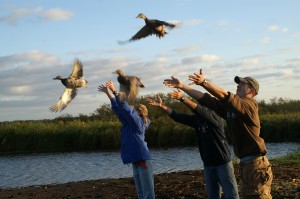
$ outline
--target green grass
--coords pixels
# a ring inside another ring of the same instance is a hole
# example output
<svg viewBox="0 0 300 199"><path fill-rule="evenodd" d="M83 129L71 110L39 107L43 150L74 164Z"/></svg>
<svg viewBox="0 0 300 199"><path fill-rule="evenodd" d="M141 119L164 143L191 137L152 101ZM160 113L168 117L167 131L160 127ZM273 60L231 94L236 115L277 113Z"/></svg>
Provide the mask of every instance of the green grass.
<svg viewBox="0 0 300 199"><path fill-rule="evenodd" d="M44 152L86 151L91 150L114 150L120 148L120 134L121 124L116 117L103 117L77 118L65 118L50 120L26 121L0 122L0 153ZM146 140L149 147L161 148L170 147L197 146L196 136L194 129L175 122L169 118L166 114L157 114L157 117L150 117L152 123L146 133ZM300 142L300 112L296 113L280 114L267 114L261 116L262 125L261 132L261 137L267 142L280 142L287 141ZM225 130L228 135L228 129L226 126Z"/></svg>
<svg viewBox="0 0 300 199"><path fill-rule="evenodd" d="M271 164L276 164L288 166L295 166L299 165L300 167L300 149L297 150L297 151L289 153L287 156L276 158L269 160L273 163Z"/></svg>

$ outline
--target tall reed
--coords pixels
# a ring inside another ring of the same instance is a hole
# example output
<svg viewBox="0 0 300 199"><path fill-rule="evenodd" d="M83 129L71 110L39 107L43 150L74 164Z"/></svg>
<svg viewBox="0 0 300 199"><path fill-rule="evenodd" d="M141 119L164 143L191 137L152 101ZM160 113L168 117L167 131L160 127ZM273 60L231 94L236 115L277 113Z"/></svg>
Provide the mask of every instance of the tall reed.
<svg viewBox="0 0 300 199"><path fill-rule="evenodd" d="M69 115L51 120L0 122L0 153L37 152L44 152L94 150L108 150L120 148L120 131L121 125L116 116L111 110L110 105L103 104L94 115L88 116L81 115L78 117L73 117ZM262 111L260 112L261 126L261 136L268 142L296 141L300 141L300 110L296 108L296 110L291 107L300 107L300 101L287 101L286 103L282 100L273 100L272 104L261 103ZM150 126L146 133L146 140L149 147L167 147L196 146L196 136L193 128L176 123L160 110L154 107L149 106L148 110L151 122ZM169 106L178 111L190 114L192 113L180 103L171 99L167 96L162 94L162 98ZM140 103L147 104L145 101L146 96L139 99ZM225 128L227 134L228 129Z"/></svg>

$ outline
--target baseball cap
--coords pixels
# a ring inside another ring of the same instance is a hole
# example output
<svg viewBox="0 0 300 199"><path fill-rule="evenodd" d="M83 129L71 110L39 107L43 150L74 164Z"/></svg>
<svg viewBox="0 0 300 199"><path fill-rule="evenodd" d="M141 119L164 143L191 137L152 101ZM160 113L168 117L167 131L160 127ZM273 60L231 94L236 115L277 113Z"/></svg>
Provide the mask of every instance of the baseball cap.
<svg viewBox="0 0 300 199"><path fill-rule="evenodd" d="M246 77L242 78L243 77L236 76L234 79L234 80L238 85L241 81L243 83L247 83L251 85L256 91L256 94L258 94L259 88L259 83L254 78L250 77Z"/></svg>

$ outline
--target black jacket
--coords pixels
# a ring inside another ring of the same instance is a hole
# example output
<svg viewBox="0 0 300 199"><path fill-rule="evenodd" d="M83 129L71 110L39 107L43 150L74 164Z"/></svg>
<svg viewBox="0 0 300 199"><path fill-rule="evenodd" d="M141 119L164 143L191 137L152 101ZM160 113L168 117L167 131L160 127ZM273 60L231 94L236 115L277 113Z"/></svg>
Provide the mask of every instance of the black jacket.
<svg viewBox="0 0 300 199"><path fill-rule="evenodd" d="M231 156L229 146L227 141L225 137L224 126L224 122L222 118L218 116L215 112L208 109L198 104L197 107L194 111L195 114L191 115L187 114L179 113L173 110L169 116L175 121L194 128L196 132L198 145L199 149L200 155L205 166L215 166L222 165L227 163L231 160Z"/></svg>

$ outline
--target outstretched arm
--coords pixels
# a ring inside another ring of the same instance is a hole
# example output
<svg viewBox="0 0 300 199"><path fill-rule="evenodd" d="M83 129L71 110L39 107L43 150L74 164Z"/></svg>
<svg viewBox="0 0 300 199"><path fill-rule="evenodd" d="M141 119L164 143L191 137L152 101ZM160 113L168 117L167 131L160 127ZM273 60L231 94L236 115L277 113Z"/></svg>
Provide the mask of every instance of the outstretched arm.
<svg viewBox="0 0 300 199"><path fill-rule="evenodd" d="M201 68L199 73L194 73L194 75L189 75L189 80L193 82L190 84L195 84L200 85L204 88L210 93L217 98L221 100L225 99L227 97L228 93L228 91L222 88L216 86L211 83L206 81L204 76L202 68Z"/></svg>
<svg viewBox="0 0 300 199"><path fill-rule="evenodd" d="M146 100L150 105L154 106L159 107L163 110L169 115L172 113L172 109L164 104L163 103L161 97L158 95L156 95L156 98L147 98Z"/></svg>
<svg viewBox="0 0 300 199"><path fill-rule="evenodd" d="M156 95L156 98L148 98L146 99L149 104L154 106L159 107L165 112L176 122L177 122L193 127L195 127L196 121L197 120L195 115L190 115L181 113L177 113L177 112L173 110L169 107L162 103L162 101L159 95Z"/></svg>
<svg viewBox="0 0 300 199"><path fill-rule="evenodd" d="M183 82L176 78L172 76L171 79L165 79L163 83L164 84L169 87L172 88L178 88L185 92L186 93L193 98L197 100L201 99L203 96L205 94L200 91L193 89L187 85L183 84Z"/></svg>
<svg viewBox="0 0 300 199"><path fill-rule="evenodd" d="M192 111L196 109L197 105L197 104L187 98L185 98L183 97L183 93L178 89L176 89L171 92L169 94L171 98L179 100L184 103L187 107L191 109Z"/></svg>
<svg viewBox="0 0 300 199"><path fill-rule="evenodd" d="M109 87L107 87L102 84L103 85L98 86L98 91L106 93L106 95L107 95L109 99L113 99L114 97L111 92L110 93L108 88Z"/></svg>
<svg viewBox="0 0 300 199"><path fill-rule="evenodd" d="M106 86L110 91L111 89L111 92L115 95L117 95L117 92L112 81L113 80L110 80L106 82Z"/></svg>
<svg viewBox="0 0 300 199"><path fill-rule="evenodd" d="M98 87L98 91L106 93L106 95L107 95L111 102L112 109L117 115L119 119L123 125L125 124L125 120L124 115L123 117L120 111L120 109L117 103L115 96L110 92L108 87L103 85L103 84L99 86Z"/></svg>
<svg viewBox="0 0 300 199"><path fill-rule="evenodd" d="M118 93L112 81L113 80L109 80L106 84L106 85L112 92L115 96L119 96L117 97L118 101L119 102L125 103L124 102L126 101L127 97L125 93L123 92Z"/></svg>

